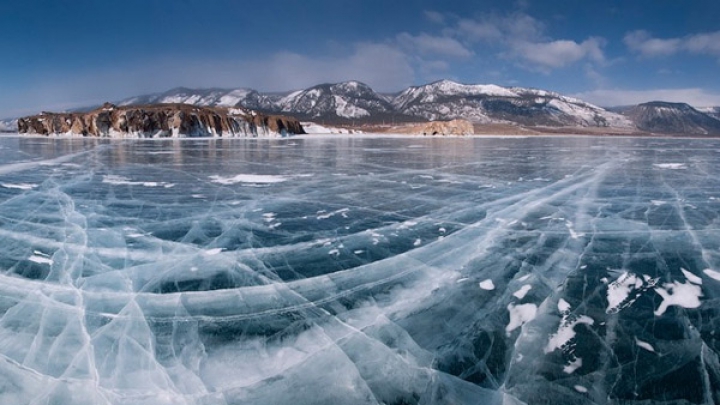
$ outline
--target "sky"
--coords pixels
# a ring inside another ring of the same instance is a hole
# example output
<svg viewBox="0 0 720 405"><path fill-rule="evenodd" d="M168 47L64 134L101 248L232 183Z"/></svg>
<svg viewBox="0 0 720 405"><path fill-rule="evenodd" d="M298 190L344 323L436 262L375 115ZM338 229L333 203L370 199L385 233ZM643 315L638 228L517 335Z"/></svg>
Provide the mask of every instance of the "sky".
<svg viewBox="0 0 720 405"><path fill-rule="evenodd" d="M392 92L445 78L468 84L493 84L547 89L604 106L626 105L655 100L686 102L696 107L720 104L720 0L546 0L542 1L426 0L113 0L4 0L0 2L0 117L14 117L46 110L57 111L163 91L180 86L195 88L252 88L261 91L286 91L348 80L360 80L380 92Z"/></svg>

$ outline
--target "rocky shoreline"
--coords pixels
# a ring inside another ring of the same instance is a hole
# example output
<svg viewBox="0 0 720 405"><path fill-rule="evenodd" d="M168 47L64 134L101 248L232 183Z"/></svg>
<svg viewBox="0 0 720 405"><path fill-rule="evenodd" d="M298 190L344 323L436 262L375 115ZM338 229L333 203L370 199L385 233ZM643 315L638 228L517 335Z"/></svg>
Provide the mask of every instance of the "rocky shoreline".
<svg viewBox="0 0 720 405"><path fill-rule="evenodd" d="M18 119L18 132L22 134L59 135L122 138L209 137L276 137L305 133L299 121L292 117L262 114L242 108L202 107L184 104L163 104L119 107L106 102L102 107L85 113L55 113L47 112Z"/></svg>

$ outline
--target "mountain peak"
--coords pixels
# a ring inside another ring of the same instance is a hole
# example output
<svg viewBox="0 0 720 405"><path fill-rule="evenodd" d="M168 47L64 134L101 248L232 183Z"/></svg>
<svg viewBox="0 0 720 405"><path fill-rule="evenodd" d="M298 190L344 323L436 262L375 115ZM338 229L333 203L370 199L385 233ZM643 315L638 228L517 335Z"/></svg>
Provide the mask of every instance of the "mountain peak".
<svg viewBox="0 0 720 405"><path fill-rule="evenodd" d="M668 108L686 111L690 110L694 110L696 109L686 103L678 102L654 101L643 103L638 105L638 107L662 108Z"/></svg>
<svg viewBox="0 0 720 405"><path fill-rule="evenodd" d="M337 83L339 85L344 85L346 86L355 88L360 87L365 87L369 88L370 87L366 84L355 80L351 80L349 81L348 81Z"/></svg>
<svg viewBox="0 0 720 405"><path fill-rule="evenodd" d="M436 86L434 87L441 86L463 86L464 84L448 79L443 79L424 85L427 86ZM420 86L418 87L422 87L424 86Z"/></svg>

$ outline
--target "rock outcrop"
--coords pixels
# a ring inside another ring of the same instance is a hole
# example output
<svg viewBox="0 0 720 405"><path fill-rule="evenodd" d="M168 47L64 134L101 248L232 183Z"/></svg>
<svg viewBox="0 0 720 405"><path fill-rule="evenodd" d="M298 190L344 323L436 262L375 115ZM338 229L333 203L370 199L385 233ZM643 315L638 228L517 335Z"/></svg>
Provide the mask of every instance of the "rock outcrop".
<svg viewBox="0 0 720 405"><path fill-rule="evenodd" d="M259 114L242 108L202 107L184 104L163 104L139 106L118 107L107 102L102 107L86 113L54 113L44 112L38 115L18 119L18 132L29 134L56 135L63 134L81 136L146 138L155 137L269 137L304 133L301 123L292 117Z"/></svg>
<svg viewBox="0 0 720 405"><path fill-rule="evenodd" d="M466 135L472 135L475 133L473 124L467 120L455 119L456 120L444 121L434 121L426 123L416 124L410 124L393 127L390 132L402 134L424 135L429 136L437 135L441 136L452 135L457 135L461 136Z"/></svg>
<svg viewBox="0 0 720 405"><path fill-rule="evenodd" d="M473 124L468 121L459 119L448 121L437 121L431 122L425 125L422 130L422 135L470 135L474 134Z"/></svg>

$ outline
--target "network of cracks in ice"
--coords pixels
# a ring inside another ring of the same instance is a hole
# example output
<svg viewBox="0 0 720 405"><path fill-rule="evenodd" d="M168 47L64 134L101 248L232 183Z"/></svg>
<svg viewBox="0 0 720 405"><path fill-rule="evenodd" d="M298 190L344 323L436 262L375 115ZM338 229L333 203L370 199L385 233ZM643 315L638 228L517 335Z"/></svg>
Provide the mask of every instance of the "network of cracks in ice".
<svg viewBox="0 0 720 405"><path fill-rule="evenodd" d="M720 141L584 138L476 139L316 139L172 141L145 142L0 138L0 404L542 404L621 403L698 404L720 402L719 321L717 298L720 293Z"/></svg>

